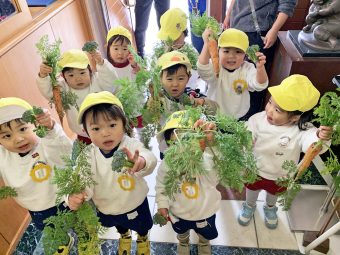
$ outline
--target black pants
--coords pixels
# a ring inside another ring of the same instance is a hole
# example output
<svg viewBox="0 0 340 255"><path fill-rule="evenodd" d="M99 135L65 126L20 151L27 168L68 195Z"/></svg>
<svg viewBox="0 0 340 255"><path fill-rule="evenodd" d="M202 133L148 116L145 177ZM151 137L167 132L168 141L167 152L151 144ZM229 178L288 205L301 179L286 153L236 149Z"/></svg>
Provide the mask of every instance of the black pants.
<svg viewBox="0 0 340 255"><path fill-rule="evenodd" d="M275 50L277 43L276 43L271 47L268 49L263 49L264 45L263 41L261 37L266 35L267 31L263 31L265 32L261 32L261 36L256 32L245 32L248 36L249 40L249 45L253 45L255 44L259 45L261 53L262 51L266 57L266 62L265 67L269 78L271 66L274 58ZM250 117L256 113L261 111L264 110L264 103L267 90L266 89L264 90L259 92L255 91L253 92L249 92L250 94L250 106L249 110L244 116L239 119L245 121Z"/></svg>

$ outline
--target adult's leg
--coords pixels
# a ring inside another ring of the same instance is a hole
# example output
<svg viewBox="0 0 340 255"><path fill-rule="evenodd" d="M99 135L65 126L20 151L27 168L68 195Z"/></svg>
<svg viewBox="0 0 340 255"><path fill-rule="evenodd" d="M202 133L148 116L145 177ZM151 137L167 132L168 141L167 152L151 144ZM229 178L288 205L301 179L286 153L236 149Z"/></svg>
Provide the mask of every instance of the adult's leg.
<svg viewBox="0 0 340 255"><path fill-rule="evenodd" d="M135 11L135 33L134 31L137 49L138 54L143 57L144 56L145 36L146 31L148 27L150 12L152 4L152 0L136 0Z"/></svg>
<svg viewBox="0 0 340 255"><path fill-rule="evenodd" d="M160 18L164 13L165 12L170 8L170 0L154 0L155 7L157 18L158 27L160 28Z"/></svg>

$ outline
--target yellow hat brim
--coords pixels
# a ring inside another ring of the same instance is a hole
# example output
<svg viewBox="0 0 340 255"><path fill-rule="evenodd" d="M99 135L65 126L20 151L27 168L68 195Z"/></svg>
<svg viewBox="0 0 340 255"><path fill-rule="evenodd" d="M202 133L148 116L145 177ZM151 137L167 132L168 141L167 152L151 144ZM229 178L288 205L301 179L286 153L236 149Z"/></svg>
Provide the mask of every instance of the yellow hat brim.
<svg viewBox="0 0 340 255"><path fill-rule="evenodd" d="M1 98L0 101L0 124L3 124L15 119L22 118L23 113L28 110L32 109L31 105L25 101L19 98L13 97L10 97L6 98Z"/></svg>
<svg viewBox="0 0 340 255"><path fill-rule="evenodd" d="M107 91L104 91L96 93L91 93L86 96L79 109L78 117L77 122L78 120L78 124L82 124L82 120L84 112L93 106L106 103L109 104L116 105L122 109L123 111L123 106L119 99L114 95L111 93Z"/></svg>

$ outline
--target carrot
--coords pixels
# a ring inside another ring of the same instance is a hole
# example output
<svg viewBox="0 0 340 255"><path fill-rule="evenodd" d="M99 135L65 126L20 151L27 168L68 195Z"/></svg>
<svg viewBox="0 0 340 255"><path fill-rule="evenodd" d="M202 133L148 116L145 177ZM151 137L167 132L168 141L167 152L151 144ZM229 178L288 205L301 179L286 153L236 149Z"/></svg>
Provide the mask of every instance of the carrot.
<svg viewBox="0 0 340 255"><path fill-rule="evenodd" d="M214 69L214 71L217 78L219 75L219 65L218 48L217 41L215 39L211 38L210 37L208 44L208 48L209 52L212 62Z"/></svg>
<svg viewBox="0 0 340 255"><path fill-rule="evenodd" d="M201 150L204 151L206 147L206 141L204 137L203 139L199 139L199 145Z"/></svg>
<svg viewBox="0 0 340 255"><path fill-rule="evenodd" d="M64 112L62 102L61 95L60 86L57 85L52 87L54 88L52 89L53 93L53 97L56 110L59 117L59 118L61 125L63 124L63 120Z"/></svg>
<svg viewBox="0 0 340 255"><path fill-rule="evenodd" d="M317 143L315 144L311 144L307 150L298 169L297 175L295 179L296 180L302 177L302 176L307 169L310 165L313 159L318 155L322 148L322 144L321 143Z"/></svg>

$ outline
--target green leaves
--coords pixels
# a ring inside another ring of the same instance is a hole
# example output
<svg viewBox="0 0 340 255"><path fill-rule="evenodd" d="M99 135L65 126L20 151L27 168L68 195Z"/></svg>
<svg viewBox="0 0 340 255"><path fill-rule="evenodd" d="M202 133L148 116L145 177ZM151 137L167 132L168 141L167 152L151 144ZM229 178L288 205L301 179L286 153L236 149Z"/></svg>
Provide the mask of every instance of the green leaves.
<svg viewBox="0 0 340 255"><path fill-rule="evenodd" d="M214 132L214 137L213 144L206 142L208 146L207 150L213 154L213 168L216 172L220 183L225 186L237 189L241 191L245 183L253 183L257 177L257 168L255 159L252 153L252 139L251 134L245 127L243 122L239 122L235 119L231 117L218 114L217 116L209 115L205 115L206 119L215 123L217 128ZM168 168L164 181L165 190L165 194L172 199L176 193L180 192L180 185L184 182L195 183L197 176L205 175L209 172L203 167L203 152L200 146L200 141L207 136L201 129L191 130L183 130L177 141L170 145L165 154L164 160ZM187 108L187 114L183 117L183 121L189 121L194 122L203 116L204 107Z"/></svg>
<svg viewBox="0 0 340 255"><path fill-rule="evenodd" d="M98 43L95 41L89 41L87 42L83 45L82 50L90 53L91 52L96 51L98 47Z"/></svg>
<svg viewBox="0 0 340 255"><path fill-rule="evenodd" d="M53 68L52 72L49 75L51 79L52 86L56 86L57 84L57 75L59 72L59 68L57 64L59 60L61 55L60 48L61 41L60 39L53 43L49 43L48 35L43 35L40 39L36 45L35 45L38 50L38 52L42 58L44 63Z"/></svg>
<svg viewBox="0 0 340 255"><path fill-rule="evenodd" d="M0 188L0 200L5 199L11 197L16 197L18 195L15 189L11 187L7 186L5 186Z"/></svg>
<svg viewBox="0 0 340 255"><path fill-rule="evenodd" d="M258 58L255 53L260 51L260 49L259 45L252 45L248 47L246 51L246 54L249 60L256 64L257 60L258 62Z"/></svg>
<svg viewBox="0 0 340 255"><path fill-rule="evenodd" d="M23 121L27 123L31 123L35 125L36 127L33 131L36 132L36 135L41 138L45 137L47 135L48 131L47 127L39 125L37 127L36 123L36 118L35 116L43 113L43 109L40 107L33 106L33 109L28 110L24 112L22 117Z"/></svg>
<svg viewBox="0 0 340 255"><path fill-rule="evenodd" d="M114 152L112 159L112 171L117 172L121 172L125 169L123 168L132 168L134 164L134 163L128 160L125 152L121 150L118 150Z"/></svg>
<svg viewBox="0 0 340 255"><path fill-rule="evenodd" d="M191 24L191 29L192 33L196 36L201 37L203 33L206 28L210 28L213 32L213 36L216 41L218 37L218 35L221 31L221 29L220 25L216 19L214 17L208 16L206 12L203 13L202 16L198 13L192 13L189 15L189 19Z"/></svg>
<svg viewBox="0 0 340 255"><path fill-rule="evenodd" d="M159 224L158 225L161 227L166 225L168 220L168 219L163 216L157 212L153 217L153 224L155 225Z"/></svg>

